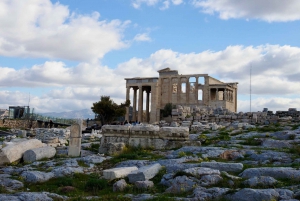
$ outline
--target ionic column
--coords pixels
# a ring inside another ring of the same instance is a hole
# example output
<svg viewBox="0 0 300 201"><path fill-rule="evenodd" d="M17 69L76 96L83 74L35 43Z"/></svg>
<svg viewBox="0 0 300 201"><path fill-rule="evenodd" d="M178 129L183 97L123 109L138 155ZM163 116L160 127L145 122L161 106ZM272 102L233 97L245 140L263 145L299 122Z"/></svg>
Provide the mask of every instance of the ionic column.
<svg viewBox="0 0 300 201"><path fill-rule="evenodd" d="M132 89L134 90L133 101L133 116L132 120L135 121L136 121L136 110L137 96L137 88L135 87Z"/></svg>
<svg viewBox="0 0 300 201"><path fill-rule="evenodd" d="M139 93L138 108L138 121L142 122L143 118L142 120L143 116L143 93L142 86L139 86Z"/></svg>
<svg viewBox="0 0 300 201"><path fill-rule="evenodd" d="M149 122L149 98L150 90L147 90L146 93L147 94L146 99L146 122Z"/></svg>
<svg viewBox="0 0 300 201"><path fill-rule="evenodd" d="M126 87L126 100L129 100L130 94L130 87ZM129 107L126 107L126 111L125 120L129 121Z"/></svg>

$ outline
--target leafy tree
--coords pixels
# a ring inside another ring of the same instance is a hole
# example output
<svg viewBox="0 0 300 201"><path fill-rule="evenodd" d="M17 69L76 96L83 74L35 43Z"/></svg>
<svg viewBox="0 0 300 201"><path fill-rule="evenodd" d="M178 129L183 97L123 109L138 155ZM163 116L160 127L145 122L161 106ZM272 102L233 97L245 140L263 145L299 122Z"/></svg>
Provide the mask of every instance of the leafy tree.
<svg viewBox="0 0 300 201"><path fill-rule="evenodd" d="M175 107L173 106L177 107L171 103L167 103L164 107L164 109L162 111L163 116L166 117L167 117L172 114L172 109Z"/></svg>
<svg viewBox="0 0 300 201"><path fill-rule="evenodd" d="M129 107L130 103L130 100L128 100L123 103L122 103L119 105L115 103L114 102L110 97L111 96L101 96L101 97L100 101L93 103L93 105L91 108L94 113L97 114L97 118L101 120L102 125L107 124L105 123L110 123L116 119L117 117L124 116L126 112L126 107Z"/></svg>

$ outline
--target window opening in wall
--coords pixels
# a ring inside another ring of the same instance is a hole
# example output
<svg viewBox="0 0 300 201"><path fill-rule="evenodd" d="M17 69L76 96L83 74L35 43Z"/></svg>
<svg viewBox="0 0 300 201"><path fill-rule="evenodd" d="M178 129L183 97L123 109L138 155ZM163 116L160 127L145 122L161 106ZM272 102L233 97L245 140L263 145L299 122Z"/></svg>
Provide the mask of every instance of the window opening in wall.
<svg viewBox="0 0 300 201"><path fill-rule="evenodd" d="M198 80L198 84L204 85L205 83L205 78L203 77L199 77Z"/></svg>
<svg viewBox="0 0 300 201"><path fill-rule="evenodd" d="M202 102L203 98L203 91L204 90L200 89L198 91L198 100L201 100Z"/></svg>
<svg viewBox="0 0 300 201"><path fill-rule="evenodd" d="M195 84L196 80L196 77L190 77L189 80L189 82L194 82Z"/></svg>
<svg viewBox="0 0 300 201"><path fill-rule="evenodd" d="M181 91L182 93L186 93L186 83L182 83L181 86Z"/></svg>

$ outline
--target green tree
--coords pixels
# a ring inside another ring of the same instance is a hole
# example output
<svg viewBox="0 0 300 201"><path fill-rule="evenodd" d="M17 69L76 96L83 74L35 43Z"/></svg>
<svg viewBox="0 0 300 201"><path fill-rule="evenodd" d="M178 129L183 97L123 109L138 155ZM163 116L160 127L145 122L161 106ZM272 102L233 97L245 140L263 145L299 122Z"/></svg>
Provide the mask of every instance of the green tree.
<svg viewBox="0 0 300 201"><path fill-rule="evenodd" d="M174 109L174 107L177 107L171 103L167 103L164 107L164 109L162 111L163 116L166 117L167 117L172 114L172 109Z"/></svg>
<svg viewBox="0 0 300 201"><path fill-rule="evenodd" d="M126 102L119 104L121 105L116 104L110 97L111 96L101 96L101 97L100 101L93 103L93 105L91 108L94 113L97 114L97 118L101 121L102 125L107 124L105 123L110 123L116 119L117 117L124 116L126 112L126 107L129 107L130 103L130 100L124 101Z"/></svg>

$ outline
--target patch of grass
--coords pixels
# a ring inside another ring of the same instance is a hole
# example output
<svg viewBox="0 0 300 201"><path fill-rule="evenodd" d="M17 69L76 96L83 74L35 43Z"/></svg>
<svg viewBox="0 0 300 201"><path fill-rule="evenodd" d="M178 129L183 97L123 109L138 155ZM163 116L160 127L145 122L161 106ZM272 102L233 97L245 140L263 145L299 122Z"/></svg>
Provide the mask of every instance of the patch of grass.
<svg viewBox="0 0 300 201"><path fill-rule="evenodd" d="M89 167L89 165L85 164L85 162L81 160L77 160L78 165L81 167Z"/></svg>
<svg viewBox="0 0 300 201"><path fill-rule="evenodd" d="M297 128L300 127L300 124L298 124L290 126L292 127L292 131L293 130L299 129Z"/></svg>
<svg viewBox="0 0 300 201"><path fill-rule="evenodd" d="M96 143L92 143L91 145L87 150L91 151L96 152L98 153L100 145L101 144Z"/></svg>
<svg viewBox="0 0 300 201"><path fill-rule="evenodd" d="M245 141L244 142L240 142L241 145L247 145L254 146L258 146L262 144L262 141L256 137L253 137L245 139Z"/></svg>
<svg viewBox="0 0 300 201"><path fill-rule="evenodd" d="M289 153L296 154L294 155L300 156L300 145L295 145L289 149Z"/></svg>
<svg viewBox="0 0 300 201"><path fill-rule="evenodd" d="M129 160L146 160L144 159L151 160L156 160L162 158L162 156L157 154L152 153L152 150L139 147L127 147L123 152L117 155L116 155L111 159L109 160L114 164L115 164L122 161Z"/></svg>
<svg viewBox="0 0 300 201"><path fill-rule="evenodd" d="M88 191L90 191L94 193L95 194L99 191L104 189L108 187L108 181L104 179L91 178L86 182L85 186L85 190Z"/></svg>
<svg viewBox="0 0 300 201"><path fill-rule="evenodd" d="M0 127L0 130L3 131L10 131L10 128L8 127Z"/></svg>
<svg viewBox="0 0 300 201"><path fill-rule="evenodd" d="M203 134L208 134L212 131L208 130L206 130L201 133Z"/></svg>

